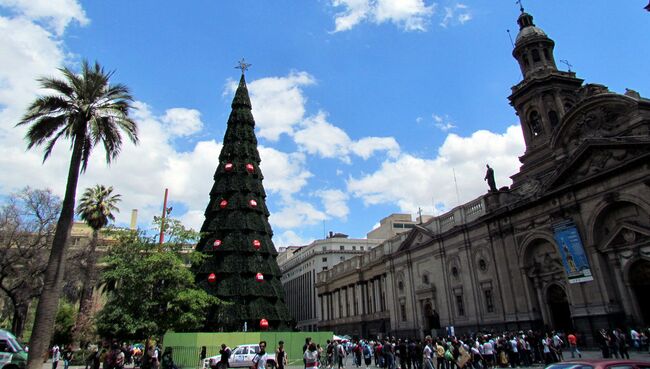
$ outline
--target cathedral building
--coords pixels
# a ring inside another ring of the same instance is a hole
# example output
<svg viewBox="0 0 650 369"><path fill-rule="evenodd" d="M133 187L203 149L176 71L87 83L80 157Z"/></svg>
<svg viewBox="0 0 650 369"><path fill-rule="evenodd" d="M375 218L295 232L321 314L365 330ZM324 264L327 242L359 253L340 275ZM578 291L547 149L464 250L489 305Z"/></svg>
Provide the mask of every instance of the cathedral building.
<svg viewBox="0 0 650 369"><path fill-rule="evenodd" d="M519 158L522 164L510 187L494 188L481 197L386 241L367 254L348 260L338 267L318 274L317 291L324 314L320 327L344 334L421 337L453 326L456 334L493 330L552 329L577 332L591 345L598 329L650 325L650 101L631 89L620 95L600 84L584 83L574 72L558 70L554 56L554 41L533 22L533 17L522 10L513 54L522 72L523 80L513 87L509 100L520 120L525 142L525 153Z"/></svg>

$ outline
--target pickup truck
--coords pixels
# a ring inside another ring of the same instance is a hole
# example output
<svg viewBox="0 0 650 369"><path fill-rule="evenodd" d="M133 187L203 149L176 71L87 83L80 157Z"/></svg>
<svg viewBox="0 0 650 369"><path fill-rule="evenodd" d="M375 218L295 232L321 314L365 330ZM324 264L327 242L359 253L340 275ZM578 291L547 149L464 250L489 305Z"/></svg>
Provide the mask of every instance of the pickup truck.
<svg viewBox="0 0 650 369"><path fill-rule="evenodd" d="M254 366L253 359L259 351L259 344L244 344L238 346L232 350L230 357L228 361L231 368L251 368ZM223 369L219 363L221 359L221 355L216 355L203 360L203 369L209 369L214 368L219 369ZM268 357L266 363L266 369L272 369L276 367L275 356L274 352L267 352Z"/></svg>

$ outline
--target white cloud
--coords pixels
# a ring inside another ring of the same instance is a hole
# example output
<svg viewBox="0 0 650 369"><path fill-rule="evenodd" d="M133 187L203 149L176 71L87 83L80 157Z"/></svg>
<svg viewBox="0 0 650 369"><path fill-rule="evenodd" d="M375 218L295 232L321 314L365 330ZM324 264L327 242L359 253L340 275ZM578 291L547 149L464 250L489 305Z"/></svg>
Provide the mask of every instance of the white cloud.
<svg viewBox="0 0 650 369"><path fill-rule="evenodd" d="M400 152L400 147L396 140L392 137L366 137L350 144L350 150L355 154L365 159L369 158L377 151L387 151L389 157L397 157Z"/></svg>
<svg viewBox="0 0 650 369"><path fill-rule="evenodd" d="M304 117L306 100L302 88L317 83L309 73L293 71L286 77L270 77L258 79L247 84L258 131L257 135L271 141L277 141L282 134L293 135L294 126L300 123ZM224 94L230 98L237 88L237 83L230 81L227 85Z"/></svg>
<svg viewBox="0 0 650 369"><path fill-rule="evenodd" d="M301 149L310 154L317 154L324 158L345 157L346 162L350 160L347 158L348 148L351 142L349 136L341 129L328 122L326 114L321 110L317 115L307 118L302 124L302 129L295 133L294 139Z"/></svg>
<svg viewBox="0 0 650 369"><path fill-rule="evenodd" d="M406 31L425 31L429 22L430 17L434 14L435 8L435 4L427 5L424 0L332 0L333 7L344 7L343 11L336 14L335 21L335 32L346 31L351 29L363 21L368 20L374 23L379 24L389 22L394 24Z"/></svg>
<svg viewBox="0 0 650 369"><path fill-rule="evenodd" d="M452 6L444 7L445 14L440 24L443 28L447 28L451 24L461 24L461 26L473 18L469 10L467 5L459 3Z"/></svg>
<svg viewBox="0 0 650 369"><path fill-rule="evenodd" d="M275 247L296 246L300 246L307 245L313 242L315 240L312 238L304 238L299 235L295 232L291 230L288 230L280 234L274 235L273 239Z"/></svg>
<svg viewBox="0 0 650 369"><path fill-rule="evenodd" d="M386 151L390 157L394 157L398 155L400 150L399 145L393 137L366 137L356 141L351 140L345 131L327 121L327 116L325 112L319 111L315 116L311 116L305 119L301 125L301 129L294 134L294 140L301 150L310 154L319 156L323 158L337 158L346 163L351 163L350 154L354 154L364 159L371 157L375 152L382 151Z"/></svg>
<svg viewBox="0 0 650 369"><path fill-rule="evenodd" d="M316 192L316 195L320 197L323 205L325 209L325 213L331 216L339 218L345 219L349 213L349 208L346 202L349 197L346 193L340 190L332 189L327 190L321 190Z"/></svg>
<svg viewBox="0 0 650 369"><path fill-rule="evenodd" d="M72 21L76 21L81 25L87 25L89 20L81 6L76 0L0 0L0 6L8 8L12 10L21 16L33 21L42 22L59 36L63 34L66 28Z"/></svg>
<svg viewBox="0 0 650 369"><path fill-rule="evenodd" d="M280 194L283 199L288 199L291 195L296 193L306 186L309 178L312 177L312 173L307 169L305 155L301 153L285 153L269 147L259 146L260 157L262 161L260 165L264 176L264 185L267 192Z"/></svg>
<svg viewBox="0 0 650 369"><path fill-rule="evenodd" d="M348 178L348 191L363 200L366 205L383 204L396 204L402 211L415 213L420 206L428 212L432 211L433 203L441 204L448 209L459 204L454 183L454 170L457 179L461 204L487 192L487 186L483 180L486 162L495 169L497 185L501 187L510 184L509 176L518 171L520 164L517 159L524 151L523 137L519 125L512 125L502 135L483 130L475 132L469 137L461 137L455 134L449 134L440 149L436 158L429 160L420 158L407 154L402 154L396 159L386 160L377 171L359 178Z"/></svg>
<svg viewBox="0 0 650 369"><path fill-rule="evenodd" d="M275 212L270 215L269 220L273 228L288 229L295 228L306 225L312 225L328 219L327 214L317 209L311 204L305 201L291 198L284 202L283 206L280 210Z"/></svg>
<svg viewBox="0 0 650 369"><path fill-rule="evenodd" d="M178 108L167 109L165 115L161 119L168 131L174 136L188 136L193 134L202 130L203 126L203 122L201 121L200 112L194 109Z"/></svg>
<svg viewBox="0 0 650 369"><path fill-rule="evenodd" d="M436 127L445 132L457 127L453 123L447 115L443 116L445 117L435 114L433 114L432 117L434 119L434 123Z"/></svg>

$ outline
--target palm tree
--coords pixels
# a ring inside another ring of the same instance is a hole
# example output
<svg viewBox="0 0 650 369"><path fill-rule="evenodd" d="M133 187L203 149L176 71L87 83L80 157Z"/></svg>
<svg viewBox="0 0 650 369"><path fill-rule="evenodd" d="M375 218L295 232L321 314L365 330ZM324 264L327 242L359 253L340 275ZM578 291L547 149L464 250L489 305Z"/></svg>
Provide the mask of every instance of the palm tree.
<svg viewBox="0 0 650 369"><path fill-rule="evenodd" d="M96 248L98 241L99 231L115 219L113 212L120 212L116 204L121 200L119 194L112 194L113 187L107 187L98 184L85 190L80 200L76 210L77 214L90 226L93 231L91 240L85 253L85 273L80 301L79 312L73 331L73 335L77 342L89 323L92 304L93 291L97 281L97 274L96 265L97 259Z"/></svg>
<svg viewBox="0 0 650 369"><path fill-rule="evenodd" d="M107 72L96 62L92 67L88 62L83 61L80 75L65 67L60 69L64 78L39 78L41 87L54 91L54 95L40 96L32 103L27 112L17 126L28 125L27 135L28 149L45 144L44 161L49 157L56 142L63 137L70 140L72 150L64 198L51 249L44 280L44 284L38 305L30 343L28 369L42 369L42 359L47 350L52 334L65 267L66 246L74 217L75 195L79 175L85 171L93 148L98 145L103 145L106 153L106 161L110 164L120 153L123 131L132 142L137 143L137 125L128 115L133 99L127 86L120 84L108 84L114 72Z"/></svg>

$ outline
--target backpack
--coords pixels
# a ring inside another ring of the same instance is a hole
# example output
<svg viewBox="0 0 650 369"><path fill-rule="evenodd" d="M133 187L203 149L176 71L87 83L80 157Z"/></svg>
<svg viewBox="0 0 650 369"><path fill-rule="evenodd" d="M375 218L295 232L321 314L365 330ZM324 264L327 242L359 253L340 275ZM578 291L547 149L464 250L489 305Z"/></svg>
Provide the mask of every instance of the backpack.
<svg viewBox="0 0 650 369"><path fill-rule="evenodd" d="M371 357L371 353L370 349L368 345L364 345L363 350L364 359L365 358L369 358Z"/></svg>

